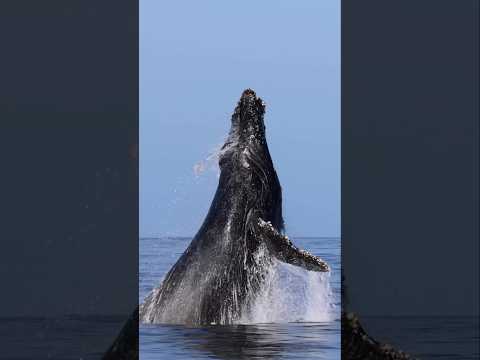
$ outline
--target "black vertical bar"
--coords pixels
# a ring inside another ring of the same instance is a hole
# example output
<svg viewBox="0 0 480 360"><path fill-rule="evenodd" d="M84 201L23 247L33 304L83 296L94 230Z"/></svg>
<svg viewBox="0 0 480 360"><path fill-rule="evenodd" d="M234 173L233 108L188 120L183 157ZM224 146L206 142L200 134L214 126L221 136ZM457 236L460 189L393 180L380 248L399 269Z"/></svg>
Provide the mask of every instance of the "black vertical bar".
<svg viewBox="0 0 480 360"><path fill-rule="evenodd" d="M0 314L1 359L24 358L35 359L84 358L99 358L111 344L138 302L138 2L109 1L19 1L2 1L0 12L0 209L1 213L0 280L2 284Z"/></svg>
<svg viewBox="0 0 480 360"><path fill-rule="evenodd" d="M479 2L474 0L457 1L441 0L406 1L344 0L342 4L342 264L344 269L347 310L356 313L367 331L376 338L423 358L435 355L450 354L464 358L478 357L479 271L479 202L478 149L479 127L479 55Z"/></svg>

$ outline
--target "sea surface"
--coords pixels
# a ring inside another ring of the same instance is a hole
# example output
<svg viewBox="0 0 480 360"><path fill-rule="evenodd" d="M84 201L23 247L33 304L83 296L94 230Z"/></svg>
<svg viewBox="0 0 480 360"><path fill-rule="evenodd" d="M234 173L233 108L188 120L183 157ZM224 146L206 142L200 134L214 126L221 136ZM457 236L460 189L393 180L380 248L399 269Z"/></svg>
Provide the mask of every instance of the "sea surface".
<svg viewBox="0 0 480 360"><path fill-rule="evenodd" d="M91 315L87 316L73 315L66 315L54 317L38 317L24 316L0 317L0 359L7 360L99 360L110 346L121 328L125 322L125 315Z"/></svg>
<svg viewBox="0 0 480 360"><path fill-rule="evenodd" d="M401 350L419 359L475 360L480 359L479 344L479 318L470 316L404 316L400 317L366 317L361 319L362 325L369 334L382 343L388 343Z"/></svg>
<svg viewBox="0 0 480 360"><path fill-rule="evenodd" d="M140 325L140 356L141 360L162 359L309 359L340 359L340 238L292 238L293 242L299 247L309 251L328 262L332 270L328 277L323 274L308 272L293 266L280 264L270 285L274 287L271 292L274 296L266 297L259 304L252 320L247 323L232 325L216 325L200 327L190 327L179 325ZM158 286L165 275L190 243L191 238L144 238L140 239L140 275L139 294L141 302L152 289Z"/></svg>

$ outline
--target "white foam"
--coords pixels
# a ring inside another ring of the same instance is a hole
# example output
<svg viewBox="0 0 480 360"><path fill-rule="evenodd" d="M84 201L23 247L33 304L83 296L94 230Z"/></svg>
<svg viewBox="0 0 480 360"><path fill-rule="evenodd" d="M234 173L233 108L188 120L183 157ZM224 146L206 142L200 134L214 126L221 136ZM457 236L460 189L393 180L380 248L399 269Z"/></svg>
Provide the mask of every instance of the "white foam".
<svg viewBox="0 0 480 360"><path fill-rule="evenodd" d="M330 273L322 273L307 271L301 268L279 262L275 260L267 271L267 277L262 289L256 296L254 303L250 311L242 316L240 323L250 324L259 323L312 322L331 322L337 317L334 297L329 284Z"/></svg>

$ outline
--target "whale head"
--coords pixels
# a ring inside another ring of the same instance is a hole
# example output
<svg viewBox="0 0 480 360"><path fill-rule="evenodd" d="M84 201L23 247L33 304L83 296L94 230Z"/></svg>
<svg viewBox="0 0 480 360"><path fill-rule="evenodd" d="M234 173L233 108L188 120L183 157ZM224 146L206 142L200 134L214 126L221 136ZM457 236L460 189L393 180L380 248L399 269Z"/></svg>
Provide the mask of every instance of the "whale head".
<svg viewBox="0 0 480 360"><path fill-rule="evenodd" d="M256 96L255 92L251 89L245 89L243 92L232 117L232 125L231 132L235 133L238 137L237 140L244 145L248 145L253 141L262 143L265 143L265 127L264 122L265 104L262 99Z"/></svg>
<svg viewBox="0 0 480 360"><path fill-rule="evenodd" d="M227 139L220 152L219 162L220 168L220 184L225 189L231 187L234 191L229 190L233 194L240 186L248 186L247 196L251 198L252 205L264 219L271 221L278 230L283 230L283 222L281 206L282 202L281 187L271 158L266 139L264 119L265 109L265 104L252 89L248 88L242 94L231 118L231 128Z"/></svg>
<svg viewBox="0 0 480 360"><path fill-rule="evenodd" d="M266 166L271 166L271 161L265 137L265 127L264 123L265 105L261 98L257 97L255 92L249 88L243 91L231 118L231 128L227 139L221 151L220 164L222 166L222 159L229 159L233 158L240 161L245 166L248 162L248 158L254 155L267 161Z"/></svg>

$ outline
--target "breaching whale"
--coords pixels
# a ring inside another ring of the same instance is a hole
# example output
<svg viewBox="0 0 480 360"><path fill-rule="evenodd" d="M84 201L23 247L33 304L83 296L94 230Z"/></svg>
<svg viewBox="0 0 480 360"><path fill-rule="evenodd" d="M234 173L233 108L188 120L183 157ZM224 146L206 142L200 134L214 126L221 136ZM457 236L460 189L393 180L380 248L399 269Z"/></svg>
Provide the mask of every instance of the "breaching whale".
<svg viewBox="0 0 480 360"><path fill-rule="evenodd" d="M148 295L139 309L140 321L146 323L169 323L198 325L205 324L231 324L239 320L243 314L248 313L265 277L266 268L271 264L274 258L310 271L327 272L329 268L326 262L304 250L298 249L284 233L281 186L272 162L266 141L264 120L265 104L250 88L243 92L231 118L231 127L228 137L219 154L220 177L218 187L206 218L188 247L164 278L162 284Z"/></svg>

